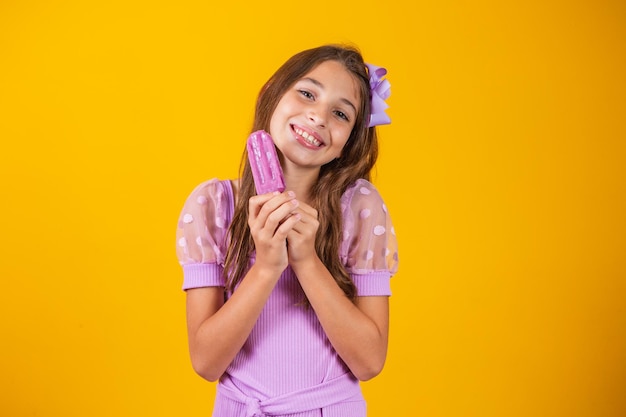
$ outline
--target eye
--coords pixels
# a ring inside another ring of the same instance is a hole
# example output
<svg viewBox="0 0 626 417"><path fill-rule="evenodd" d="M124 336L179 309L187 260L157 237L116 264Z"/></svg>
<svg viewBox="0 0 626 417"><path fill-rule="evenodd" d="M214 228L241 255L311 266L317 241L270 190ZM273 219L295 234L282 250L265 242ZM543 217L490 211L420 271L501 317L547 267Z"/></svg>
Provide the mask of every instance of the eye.
<svg viewBox="0 0 626 417"><path fill-rule="evenodd" d="M303 96L308 99L314 99L314 97L312 93L306 90L298 90L299 93Z"/></svg>
<svg viewBox="0 0 626 417"><path fill-rule="evenodd" d="M343 112L339 110L336 110L334 113L340 118L346 121L348 121L350 120L348 116L348 115Z"/></svg>

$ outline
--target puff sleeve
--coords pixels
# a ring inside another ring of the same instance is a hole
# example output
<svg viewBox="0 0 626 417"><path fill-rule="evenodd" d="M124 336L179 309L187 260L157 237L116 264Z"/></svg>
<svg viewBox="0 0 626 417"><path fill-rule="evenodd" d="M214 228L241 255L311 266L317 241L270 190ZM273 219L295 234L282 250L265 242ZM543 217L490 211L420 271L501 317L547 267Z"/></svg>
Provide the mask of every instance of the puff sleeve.
<svg viewBox="0 0 626 417"><path fill-rule="evenodd" d="M398 246L394 228L386 206L375 186L366 180L360 179L342 195L342 208L344 224L343 238L340 250L340 257L348 272L356 285L359 296L391 295L390 278L397 272L398 264Z"/></svg>
<svg viewBox="0 0 626 417"><path fill-rule="evenodd" d="M232 216L232 188L229 182L213 179L202 183L195 188L186 200L179 217L176 235L176 253L179 262L182 266L184 274L183 290L194 288L225 285L223 273L228 234L228 229Z"/></svg>

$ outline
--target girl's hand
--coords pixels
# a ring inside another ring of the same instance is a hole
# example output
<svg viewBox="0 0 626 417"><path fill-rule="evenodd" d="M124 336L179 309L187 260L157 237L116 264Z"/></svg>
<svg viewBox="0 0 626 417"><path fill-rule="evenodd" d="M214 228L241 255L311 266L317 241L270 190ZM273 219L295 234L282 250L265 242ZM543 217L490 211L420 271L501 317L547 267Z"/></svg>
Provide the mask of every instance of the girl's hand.
<svg viewBox="0 0 626 417"><path fill-rule="evenodd" d="M317 216L317 210L305 203L300 202L299 206L295 213L301 216L300 221L294 224L293 228L287 233L289 263L293 266L298 263L303 264L317 259L317 254L315 248L315 241L319 223Z"/></svg>
<svg viewBox="0 0 626 417"><path fill-rule="evenodd" d="M278 275L284 271L288 264L287 243L287 235L299 221L301 216L297 211L299 203L296 199L293 192L280 193L276 192L251 197L249 201L249 215L248 222L255 245L256 251L256 257L255 268L262 268L267 269Z"/></svg>

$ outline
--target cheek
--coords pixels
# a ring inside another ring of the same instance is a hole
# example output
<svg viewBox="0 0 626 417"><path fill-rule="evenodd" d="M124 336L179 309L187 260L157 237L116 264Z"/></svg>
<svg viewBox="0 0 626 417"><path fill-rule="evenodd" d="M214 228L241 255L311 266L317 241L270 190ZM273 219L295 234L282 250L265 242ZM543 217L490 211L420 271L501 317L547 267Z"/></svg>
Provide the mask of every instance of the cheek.
<svg viewBox="0 0 626 417"><path fill-rule="evenodd" d="M280 100L274 111L270 120L270 123L273 123L275 121L283 121L290 117L297 109L297 108L293 100L289 100L289 99L285 97Z"/></svg>
<svg viewBox="0 0 626 417"><path fill-rule="evenodd" d="M337 133L337 137L341 138L340 142L342 143L342 148L346 144L349 139L352 132L352 127L342 127Z"/></svg>
<svg viewBox="0 0 626 417"><path fill-rule="evenodd" d="M286 116L285 112L286 108L283 102L280 102L274 110L270 119L270 126L278 125L280 123L284 120Z"/></svg>

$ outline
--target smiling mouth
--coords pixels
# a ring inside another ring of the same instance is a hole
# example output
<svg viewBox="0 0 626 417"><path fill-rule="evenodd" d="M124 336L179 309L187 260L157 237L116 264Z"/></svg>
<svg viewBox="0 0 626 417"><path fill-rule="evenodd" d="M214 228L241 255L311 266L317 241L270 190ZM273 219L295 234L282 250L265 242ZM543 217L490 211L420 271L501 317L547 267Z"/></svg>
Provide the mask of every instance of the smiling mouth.
<svg viewBox="0 0 626 417"><path fill-rule="evenodd" d="M323 142L317 140L314 136L303 130L294 126L293 128L296 133L297 134L303 138L307 143L317 147L323 146Z"/></svg>

